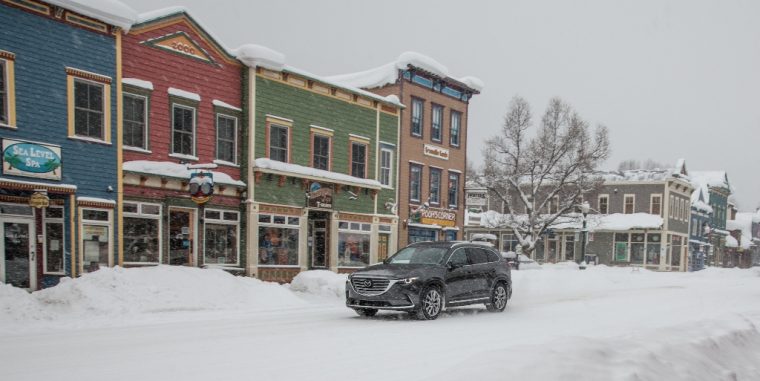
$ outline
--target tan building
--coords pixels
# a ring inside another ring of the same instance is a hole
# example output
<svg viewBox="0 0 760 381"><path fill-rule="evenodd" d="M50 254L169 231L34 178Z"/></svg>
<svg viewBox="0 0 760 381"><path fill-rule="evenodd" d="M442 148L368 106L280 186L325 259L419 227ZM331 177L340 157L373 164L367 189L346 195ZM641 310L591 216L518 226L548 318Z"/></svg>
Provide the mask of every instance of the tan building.
<svg viewBox="0 0 760 381"><path fill-rule="evenodd" d="M463 239L461 230L464 223L464 185L466 162L468 105L473 95L479 94L483 83L473 76L456 79L449 75L447 68L429 57L409 52L403 54L395 61L374 69L358 73L336 76L329 79L348 85L366 89L383 96L396 95L406 107L401 113L398 158L398 200L388 200L397 204L400 223L398 227L399 247L419 241Z"/></svg>

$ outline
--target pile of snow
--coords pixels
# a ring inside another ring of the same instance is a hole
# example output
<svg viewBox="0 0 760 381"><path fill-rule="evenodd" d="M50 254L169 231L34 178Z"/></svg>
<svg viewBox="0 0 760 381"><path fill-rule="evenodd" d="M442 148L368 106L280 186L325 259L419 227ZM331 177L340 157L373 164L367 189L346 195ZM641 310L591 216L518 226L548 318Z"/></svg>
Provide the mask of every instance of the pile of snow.
<svg viewBox="0 0 760 381"><path fill-rule="evenodd" d="M137 22L138 16L136 11L120 1L114 0L45 0L49 3L96 19L121 28L128 32L133 24Z"/></svg>
<svg viewBox="0 0 760 381"><path fill-rule="evenodd" d="M293 279L290 285L290 289L294 291L321 296L345 298L345 286L347 279L347 274L340 274L326 270L312 270L310 271L302 271Z"/></svg>
<svg viewBox="0 0 760 381"><path fill-rule="evenodd" d="M139 160L135 161L128 161L123 163L123 170L129 172L133 172L159 176L179 178L188 180L194 171L188 168L187 165L172 162L158 161ZM214 182L219 183L245 187L245 183L241 181L232 179L230 176L222 172L212 171Z"/></svg>
<svg viewBox="0 0 760 381"><path fill-rule="evenodd" d="M266 310L302 306L304 302L287 289L275 283L263 282L254 278L234 276L222 270L174 266L158 266L141 268L103 268L75 279L63 278L59 285L32 293L4 284L0 284L0 327L11 327L19 323L26 325L42 322L79 321L83 324L93 319L107 319L113 321L128 321L138 318L167 312L223 310Z"/></svg>
<svg viewBox="0 0 760 381"><path fill-rule="evenodd" d="M406 70L411 66L425 71L442 78L452 78L447 67L430 57L416 52L404 52L394 61L373 69L359 72L326 77L327 79L341 83L352 87L372 89L377 88L396 83L399 77L399 70ZM466 76L456 80L479 92L485 87L482 80L472 76Z"/></svg>
<svg viewBox="0 0 760 381"><path fill-rule="evenodd" d="M234 50L233 53L237 58L249 67L261 67L272 70L279 71L283 70L285 63L285 56L284 54L264 46L253 44L245 44Z"/></svg>
<svg viewBox="0 0 760 381"><path fill-rule="evenodd" d="M329 182L336 182L349 185L373 188L379 189L382 185L376 180L360 178L340 173L313 168L290 163L286 163L266 158L259 158L254 160L254 169L260 169L269 170L291 174L303 177L309 177L318 180L325 180Z"/></svg>

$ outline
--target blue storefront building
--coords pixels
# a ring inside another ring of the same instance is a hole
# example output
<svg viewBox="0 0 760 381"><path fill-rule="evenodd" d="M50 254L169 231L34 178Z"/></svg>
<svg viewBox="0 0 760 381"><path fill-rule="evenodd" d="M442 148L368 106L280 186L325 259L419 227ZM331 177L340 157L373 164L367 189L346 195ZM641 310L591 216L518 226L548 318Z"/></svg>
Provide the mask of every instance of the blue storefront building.
<svg viewBox="0 0 760 381"><path fill-rule="evenodd" d="M62 276L73 276L118 262L117 237L117 208L119 185L119 128L117 119L120 87L120 64L119 47L122 31L130 26L130 10L81 8L69 1L0 0L0 143L2 147L2 169L0 179L0 281L32 290L55 285Z"/></svg>

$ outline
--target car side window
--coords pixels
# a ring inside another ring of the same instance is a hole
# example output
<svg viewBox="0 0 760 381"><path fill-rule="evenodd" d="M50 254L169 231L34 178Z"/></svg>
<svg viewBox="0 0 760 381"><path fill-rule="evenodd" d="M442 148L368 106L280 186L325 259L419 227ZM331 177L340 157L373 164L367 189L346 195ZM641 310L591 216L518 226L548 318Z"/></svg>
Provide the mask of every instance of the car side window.
<svg viewBox="0 0 760 381"><path fill-rule="evenodd" d="M466 256L465 250L460 248L461 249L456 249L448 261L457 266L464 266L469 264L468 261L467 254Z"/></svg>
<svg viewBox="0 0 760 381"><path fill-rule="evenodd" d="M488 262L487 254L483 249L471 247L472 248L466 248L467 257L470 264L480 264Z"/></svg>
<svg viewBox="0 0 760 381"><path fill-rule="evenodd" d="M486 250L487 254L488 262L496 262L500 260L500 255L491 250Z"/></svg>

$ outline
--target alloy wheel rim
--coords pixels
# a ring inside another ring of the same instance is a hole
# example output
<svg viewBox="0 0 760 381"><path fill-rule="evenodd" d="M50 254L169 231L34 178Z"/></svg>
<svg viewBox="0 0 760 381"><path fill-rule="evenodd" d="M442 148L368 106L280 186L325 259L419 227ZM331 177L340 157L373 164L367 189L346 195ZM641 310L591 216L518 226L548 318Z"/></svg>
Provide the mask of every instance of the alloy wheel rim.
<svg viewBox="0 0 760 381"><path fill-rule="evenodd" d="M503 286L499 286L495 291L494 300L494 304L497 309L500 309L504 307L506 303L506 291Z"/></svg>
<svg viewBox="0 0 760 381"><path fill-rule="evenodd" d="M428 316L433 316L437 315L440 309L441 299L440 295L437 290L434 289L427 292L424 301L424 307L426 312Z"/></svg>

